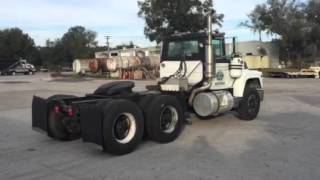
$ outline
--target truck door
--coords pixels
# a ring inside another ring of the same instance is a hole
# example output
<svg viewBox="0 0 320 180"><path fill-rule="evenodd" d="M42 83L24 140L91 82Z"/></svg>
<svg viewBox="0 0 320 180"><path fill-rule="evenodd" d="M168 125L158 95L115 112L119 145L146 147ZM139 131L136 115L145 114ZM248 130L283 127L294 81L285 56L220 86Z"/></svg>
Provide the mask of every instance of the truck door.
<svg viewBox="0 0 320 180"><path fill-rule="evenodd" d="M164 42L162 52L160 70L160 77L163 78L168 77L176 73L179 69L179 67L183 66L182 74L188 79L189 85L195 85L203 80L203 73L204 71L203 66L203 62L205 51L204 46L199 40L195 39L180 39L176 40L169 40L168 42Z"/></svg>
<svg viewBox="0 0 320 180"><path fill-rule="evenodd" d="M225 46L225 42L224 38L216 38L212 40L214 51L213 49L214 56L216 63L216 73L215 77L216 77L213 82L213 84L211 88L213 90L225 89L230 88L232 87L233 81L232 77L230 75L229 68L230 60L227 58L226 53Z"/></svg>

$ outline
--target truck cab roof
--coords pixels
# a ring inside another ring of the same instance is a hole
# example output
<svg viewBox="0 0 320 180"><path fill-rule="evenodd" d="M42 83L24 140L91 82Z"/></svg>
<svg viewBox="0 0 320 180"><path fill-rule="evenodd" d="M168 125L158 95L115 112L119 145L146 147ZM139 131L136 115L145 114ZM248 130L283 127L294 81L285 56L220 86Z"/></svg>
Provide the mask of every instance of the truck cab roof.
<svg viewBox="0 0 320 180"><path fill-rule="evenodd" d="M206 39L208 36L209 35L205 32L198 32L196 33L180 33L172 35L163 39L165 40L163 41L178 40L185 39L183 40L192 39ZM225 33L215 32L211 35L213 35L213 38L223 38L225 37Z"/></svg>

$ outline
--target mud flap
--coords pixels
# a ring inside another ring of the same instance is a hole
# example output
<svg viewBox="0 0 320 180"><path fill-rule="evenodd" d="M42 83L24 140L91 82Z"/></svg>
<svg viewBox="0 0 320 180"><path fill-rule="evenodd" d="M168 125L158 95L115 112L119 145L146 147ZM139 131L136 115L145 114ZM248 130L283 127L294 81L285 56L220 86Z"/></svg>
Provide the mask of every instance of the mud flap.
<svg viewBox="0 0 320 180"><path fill-rule="evenodd" d="M47 121L47 103L46 99L41 98L36 96L33 97L32 108L32 127L34 130L42 132L47 134L48 130Z"/></svg>
<svg viewBox="0 0 320 180"><path fill-rule="evenodd" d="M82 105L80 108L80 117L81 131L83 142L95 143L95 144L103 146L103 135L102 130L103 124L102 119L101 108L99 105L89 104L87 105Z"/></svg>

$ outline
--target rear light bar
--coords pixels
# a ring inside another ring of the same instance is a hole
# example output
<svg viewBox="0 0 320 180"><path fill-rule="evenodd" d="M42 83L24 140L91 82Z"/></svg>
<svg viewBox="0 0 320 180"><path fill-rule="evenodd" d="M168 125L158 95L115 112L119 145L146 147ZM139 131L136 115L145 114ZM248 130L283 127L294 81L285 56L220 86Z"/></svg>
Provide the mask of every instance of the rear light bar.
<svg viewBox="0 0 320 180"><path fill-rule="evenodd" d="M63 106L59 104L55 104L57 105L54 105L53 110L55 114L63 113L67 113L65 114L69 117L74 117L76 114L76 109L72 106Z"/></svg>

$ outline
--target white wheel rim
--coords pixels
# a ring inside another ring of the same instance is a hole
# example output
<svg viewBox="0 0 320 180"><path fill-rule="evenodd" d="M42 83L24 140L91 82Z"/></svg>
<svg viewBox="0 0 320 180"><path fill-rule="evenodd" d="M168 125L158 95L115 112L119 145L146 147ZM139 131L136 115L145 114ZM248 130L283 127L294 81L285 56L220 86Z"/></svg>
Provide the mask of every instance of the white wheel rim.
<svg viewBox="0 0 320 180"><path fill-rule="evenodd" d="M173 133L175 131L177 123L178 123L179 116L177 111L175 107L171 106L166 106L162 111L160 115L160 126L163 132L169 134ZM170 113L170 121L166 122L165 123L165 127L163 127L164 123L163 125L165 116L164 118L165 113Z"/></svg>
<svg viewBox="0 0 320 180"><path fill-rule="evenodd" d="M118 143L122 144L126 144L130 142L134 137L136 133L137 129L137 126L135 117L130 113L125 113L118 115L116 118L113 129L114 132L113 133L115 138ZM126 124L127 122L129 126L126 133L125 137L121 138L119 138L119 136L116 131L117 131L116 127L119 120L123 121L122 117L123 118L126 118Z"/></svg>

